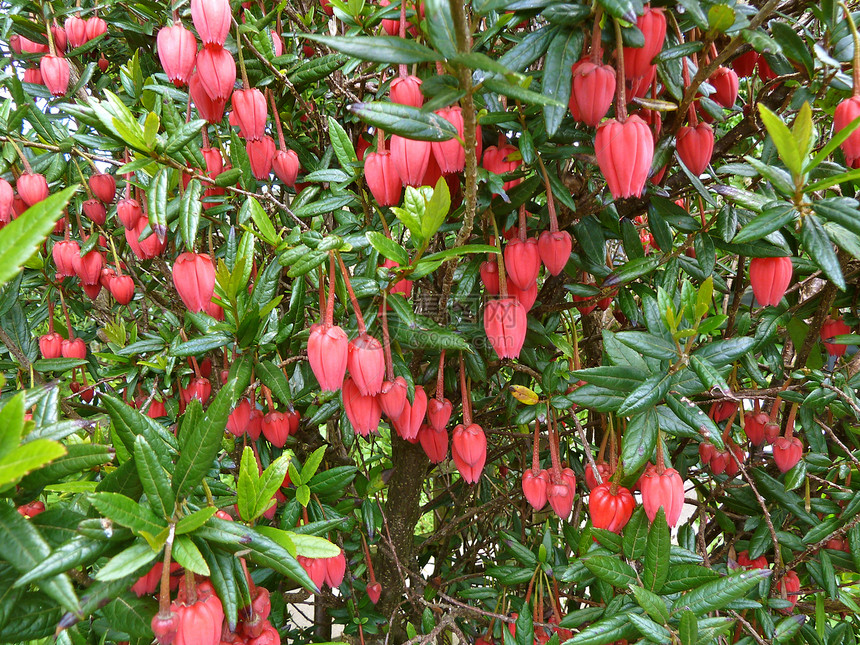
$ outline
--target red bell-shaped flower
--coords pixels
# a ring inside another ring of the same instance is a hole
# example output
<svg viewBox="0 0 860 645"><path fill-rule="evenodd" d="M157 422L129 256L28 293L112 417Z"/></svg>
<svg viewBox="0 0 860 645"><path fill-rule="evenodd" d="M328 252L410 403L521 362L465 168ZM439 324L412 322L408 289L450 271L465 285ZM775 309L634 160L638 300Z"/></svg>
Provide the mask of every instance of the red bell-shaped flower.
<svg viewBox="0 0 860 645"><path fill-rule="evenodd" d="M791 604L791 608L779 609L780 613L790 614L797 603L799 599L799 594L801 586L799 578L795 571L789 569L777 584L777 589L780 594L785 594L786 598Z"/></svg>
<svg viewBox="0 0 860 645"><path fill-rule="evenodd" d="M609 65L597 64L588 59L584 59L575 64L572 69L572 85L569 103L569 108L574 119L595 128L606 115L614 99L616 87L616 73L613 67Z"/></svg>
<svg viewBox="0 0 860 645"><path fill-rule="evenodd" d="M340 390L347 367L348 346L349 342L345 332L338 326L316 324L311 327L308 343L308 357L311 368L322 390L333 392Z"/></svg>
<svg viewBox="0 0 860 645"><path fill-rule="evenodd" d="M487 293L494 296L499 294L500 288L500 282L498 264L496 260L492 259L482 263L480 267L480 274L482 282Z"/></svg>
<svg viewBox="0 0 860 645"><path fill-rule="evenodd" d="M290 433L290 428L289 421L283 413L275 411L267 413L263 418L261 428L263 436L276 448L283 448Z"/></svg>
<svg viewBox="0 0 860 645"><path fill-rule="evenodd" d="M396 77L391 83L390 88L390 99L394 103L420 108L423 104L423 96L420 89L422 81L417 77L413 75Z"/></svg>
<svg viewBox="0 0 860 645"><path fill-rule="evenodd" d="M251 440L256 441L260 437L262 430L262 423L264 416L262 410L252 406L246 431Z"/></svg>
<svg viewBox="0 0 860 645"><path fill-rule="evenodd" d="M140 238L148 224L147 216L144 214L139 220L134 229L126 230L125 235L127 241L130 247L136 256L141 259L151 259L159 255L165 248L166 241L160 241L154 232L141 240Z"/></svg>
<svg viewBox="0 0 860 645"><path fill-rule="evenodd" d="M480 477L486 460L486 450L487 446L486 437L482 428L477 424L473 423L467 426L460 424L454 428L452 442L452 456L460 474L467 483L476 483Z"/></svg>
<svg viewBox="0 0 860 645"><path fill-rule="evenodd" d="M94 223L99 226L105 225L106 217L106 210L104 205L99 199L92 199L90 200L86 200L82 205L83 214Z"/></svg>
<svg viewBox="0 0 860 645"><path fill-rule="evenodd" d="M676 139L676 146L679 156L686 167L696 176L701 175L705 170L710 162L714 145L714 135L712 127L704 122L699 122L697 126L684 126L679 129Z"/></svg>
<svg viewBox="0 0 860 645"><path fill-rule="evenodd" d="M212 100L205 89L198 73L194 73L189 79L188 84L192 101L197 109L200 118L205 120L210 124L215 124L220 123L223 117L223 113L226 106L227 98Z"/></svg>
<svg viewBox="0 0 860 645"><path fill-rule="evenodd" d="M64 358L70 358L85 359L87 350L86 345L82 339L72 337L61 342L61 353Z"/></svg>
<svg viewBox="0 0 860 645"><path fill-rule="evenodd" d="M79 256L75 266L76 273L84 285L98 285L104 265L104 257L96 248L83 256Z"/></svg>
<svg viewBox="0 0 860 645"><path fill-rule="evenodd" d="M134 281L130 276L126 275L111 277L108 287L113 298L121 305L128 305L134 297Z"/></svg>
<svg viewBox="0 0 860 645"><path fill-rule="evenodd" d="M15 200L14 190L11 185L4 179L0 178L0 223L4 224L10 222L12 218L14 200Z"/></svg>
<svg viewBox="0 0 860 645"><path fill-rule="evenodd" d="M760 54L754 50L749 50L734 59L731 64L733 69L740 78L751 76L759 60Z"/></svg>
<svg viewBox="0 0 860 645"><path fill-rule="evenodd" d="M131 198L126 198L118 202L117 207L117 217L125 229L129 230L134 228L143 215L142 209L139 202L135 199Z"/></svg>
<svg viewBox="0 0 860 645"><path fill-rule="evenodd" d="M25 83L29 83L39 85L44 85L40 69L37 67L29 67L25 69L22 81Z"/></svg>
<svg viewBox="0 0 860 645"><path fill-rule="evenodd" d="M359 392L364 396L374 396L380 392L385 372L384 352L380 341L364 332L349 343L347 364L349 371Z"/></svg>
<svg viewBox="0 0 860 645"><path fill-rule="evenodd" d="M739 89L739 83L738 74L731 68L720 66L714 72L709 79L709 83L713 86L715 90L711 97L715 102L725 108L731 108L734 104L737 98Z"/></svg>
<svg viewBox="0 0 860 645"><path fill-rule="evenodd" d="M392 381L387 380L383 381L379 395L379 400L382 410L390 420L399 418L403 411L407 400L407 384L405 378L401 376L398 376Z"/></svg>
<svg viewBox="0 0 860 645"><path fill-rule="evenodd" d="M300 167L298 156L293 150L277 150L274 155L272 165L275 175L286 185L290 187L295 187L297 177Z"/></svg>
<svg viewBox="0 0 860 645"><path fill-rule="evenodd" d="M537 278L540 270L541 260L537 241L534 237L523 240L515 238L507 243L504 252L505 267L507 275L516 286L524 290L530 288Z"/></svg>
<svg viewBox="0 0 860 645"><path fill-rule="evenodd" d="M374 605L377 604L381 596L382 591L382 587L380 583L375 582L366 586L366 592L368 597Z"/></svg>
<svg viewBox="0 0 860 645"><path fill-rule="evenodd" d="M642 495L642 501L645 512L652 523L660 507L664 509L667 523L671 527L676 526L684 504L684 483L676 469L668 468L660 475L655 468L648 468L640 480L640 487Z"/></svg>
<svg viewBox="0 0 860 645"><path fill-rule="evenodd" d="M187 252L179 255L174 264L173 271L173 281L179 295L186 307L193 312L199 312L203 311L214 295L215 278L215 268L209 256L205 254L191 253Z"/></svg>
<svg viewBox="0 0 860 645"><path fill-rule="evenodd" d="M860 95L856 95L840 101L835 110L833 123L834 133L837 133L849 125L855 119L860 116ZM845 156L847 164L852 167L857 167L860 162L860 129L856 129L840 146Z"/></svg>
<svg viewBox="0 0 860 645"><path fill-rule="evenodd" d="M495 174L506 174L515 171L522 163L521 157L515 159L511 157L519 154L518 148L506 143L499 146L489 146L484 152L482 163L484 169ZM521 182L522 178L506 181L503 185L504 190L508 191Z"/></svg>
<svg viewBox="0 0 860 645"><path fill-rule="evenodd" d="M173 612L163 615L160 611L153 616L151 622L151 626L156 642L160 645L171 645L175 642L176 636L179 626L179 615Z"/></svg>
<svg viewBox="0 0 860 645"><path fill-rule="evenodd" d="M532 282L527 289L521 289L508 278L506 282L509 296L520 302L526 312L530 311L536 300L538 293L537 281Z"/></svg>
<svg viewBox="0 0 860 645"><path fill-rule="evenodd" d="M484 326L489 342L500 358L518 358L524 342L527 329L527 319L526 310L516 297L489 301L484 310Z"/></svg>
<svg viewBox="0 0 860 645"><path fill-rule="evenodd" d="M625 78L632 79L648 75L654 58L661 50L665 40L667 24L665 16L662 9L646 7L642 16L637 18L637 26L643 34L645 41L644 46L639 48L629 47L623 48Z"/></svg>
<svg viewBox="0 0 860 645"><path fill-rule="evenodd" d="M231 10L229 0L191 0L191 13L193 23L204 45L213 44L223 46L231 26Z"/></svg>
<svg viewBox="0 0 860 645"><path fill-rule="evenodd" d="M764 431L764 426L769 422L769 418L766 413L749 411L744 416L744 431L751 443L756 446L761 446L764 442L765 438Z"/></svg>
<svg viewBox="0 0 860 645"><path fill-rule="evenodd" d="M320 558L310 558L303 556L298 556L297 559L300 564L316 586L316 587L321 589L325 581L326 573L326 567L324 559Z"/></svg>
<svg viewBox="0 0 860 645"><path fill-rule="evenodd" d="M241 436L245 433L250 420L252 405L250 400L246 398L242 398L232 411L228 417L226 428L228 432L237 437Z"/></svg>
<svg viewBox="0 0 860 645"><path fill-rule="evenodd" d="M23 201L25 205L29 207L47 198L49 194L48 184L44 175L37 173L24 173L18 177L16 184L18 195Z"/></svg>
<svg viewBox="0 0 860 645"><path fill-rule="evenodd" d="M426 393L422 387L416 387L413 401L410 403L407 398L400 416L392 420L395 429L400 437L413 443L417 440L419 430L424 420L427 408L428 400Z"/></svg>
<svg viewBox="0 0 860 645"><path fill-rule="evenodd" d="M159 32L157 38L157 51L163 69L168 78L175 86L180 87L188 82L192 74L196 62L197 48L197 42L192 32L184 27L181 23L177 22L171 26L162 28Z"/></svg>
<svg viewBox="0 0 860 645"><path fill-rule="evenodd" d="M595 148L598 165L606 180L612 195L616 199L642 195L653 158L654 146L652 134L646 123L637 115L631 115L624 122L613 119L605 120L597 129Z"/></svg>
<svg viewBox="0 0 860 645"><path fill-rule="evenodd" d="M40 69L43 82L53 96L61 96L65 95L68 89L70 74L69 62L66 58L49 54L43 56L40 62Z"/></svg>
<svg viewBox="0 0 860 645"><path fill-rule="evenodd" d="M274 140L268 135L256 140L248 141L246 145L246 149L253 176L259 180L264 180L268 178L272 170L276 146Z"/></svg>
<svg viewBox="0 0 860 645"><path fill-rule="evenodd" d="M539 236L537 244L540 258L549 273L555 276L559 275L564 269L570 257L572 249L572 240L570 234L566 231L543 231Z"/></svg>
<svg viewBox="0 0 860 645"><path fill-rule="evenodd" d="M431 143L431 149L442 174L450 174L463 171L465 164L465 149L455 137L446 141ZM464 123L461 107L454 106L437 110L436 114L454 125L460 138L463 139Z"/></svg>
<svg viewBox="0 0 860 645"><path fill-rule="evenodd" d="M352 378L346 378L343 383L342 394L344 409L348 418L356 433L367 438L371 433L377 432L382 412L378 395L362 395Z"/></svg>
<svg viewBox="0 0 860 645"><path fill-rule="evenodd" d="M585 482L587 487L591 491L599 485L591 465L590 463L585 466ZM601 478L601 483L605 482L611 478L613 471L610 465L604 462L597 462L596 464L598 472Z"/></svg>
<svg viewBox="0 0 860 645"><path fill-rule="evenodd" d="M87 41L93 40L98 37L107 32L107 23L101 18L94 16L86 19L86 33Z"/></svg>
<svg viewBox="0 0 860 645"><path fill-rule="evenodd" d="M437 430L445 430L453 412L453 405L451 401L447 399L442 399L434 398L429 401L428 406L427 415L430 426Z"/></svg>
<svg viewBox="0 0 860 645"><path fill-rule="evenodd" d="M39 343L40 351L44 359L60 358L62 355L62 338L57 332L52 332L39 337Z"/></svg>
<svg viewBox="0 0 860 645"><path fill-rule="evenodd" d="M589 498L589 510L594 527L608 530L619 534L632 515L635 504L635 500L628 489L609 482L604 482L593 489Z"/></svg>
<svg viewBox="0 0 860 645"><path fill-rule="evenodd" d="M850 334L851 328L840 318L835 319L829 318L821 325L820 335L826 350L830 356L843 356L847 348L846 344L838 344L825 341L839 335Z"/></svg>
<svg viewBox="0 0 860 645"><path fill-rule="evenodd" d="M390 151L385 150L381 152L371 152L366 155L364 163L365 180L374 198L380 206L394 206L400 203L403 187L400 175L394 164Z"/></svg>
<svg viewBox="0 0 860 645"><path fill-rule="evenodd" d="M748 551L742 551L737 554L737 561L738 565L746 569L764 569L768 568L768 563L766 557L763 555L755 559L750 559Z"/></svg>
<svg viewBox="0 0 860 645"><path fill-rule="evenodd" d="M791 281L793 268L790 257L769 257L767 258L753 258L749 265L750 281L755 298L761 306L777 306L782 299Z"/></svg>
<svg viewBox="0 0 860 645"><path fill-rule="evenodd" d="M403 184L410 186L421 186L430 161L431 149L431 142L413 140L393 134L390 141L392 163Z"/></svg>
<svg viewBox="0 0 860 645"><path fill-rule="evenodd" d="M540 511L546 504L548 500L549 473L544 469L535 473L532 469L527 469L523 474L521 484L524 495L529 504L536 510Z"/></svg>
<svg viewBox="0 0 860 645"><path fill-rule="evenodd" d="M562 519L567 519L571 513L575 492L575 488L571 487L569 483L560 477L557 481L551 481L547 488L547 500L555 513Z"/></svg>
<svg viewBox="0 0 860 645"><path fill-rule="evenodd" d="M448 445L448 435L445 429L440 430L427 424L422 424L419 430L418 439L421 446L430 461L437 464L442 462L447 455Z"/></svg>
<svg viewBox="0 0 860 645"><path fill-rule="evenodd" d="M69 16L64 22L64 28L66 33L68 44L74 49L80 47L87 42L86 27L86 21L77 16Z"/></svg>
<svg viewBox="0 0 860 645"><path fill-rule="evenodd" d="M775 463L781 472L785 473L792 469L801 459L803 451L803 447L799 438L793 436L791 437L780 437L775 440L773 444L773 454Z"/></svg>
<svg viewBox="0 0 860 645"><path fill-rule="evenodd" d="M95 197L105 204L109 204L113 202L116 192L116 181L113 175L105 173L96 173L91 175L88 181L90 189Z"/></svg>
<svg viewBox="0 0 860 645"><path fill-rule="evenodd" d="M225 100L231 96L236 79L236 65L231 53L219 45L205 45L198 54L196 61L197 75L207 96L214 101Z"/></svg>
<svg viewBox="0 0 860 645"><path fill-rule="evenodd" d="M233 112L242 137L252 141L259 139L264 135L267 117L267 102L265 97L259 89L254 88L234 91L231 98Z"/></svg>
<svg viewBox="0 0 860 645"><path fill-rule="evenodd" d="M346 570L346 559L342 550L338 555L324 559L326 568L324 583L333 589L339 587L343 580Z"/></svg>
<svg viewBox="0 0 860 645"><path fill-rule="evenodd" d="M175 602L171 604L171 610L179 615L179 625L174 643L176 645L218 645L220 641L222 625L224 618L223 606L214 591L206 592L207 582L198 586L198 598L196 602L186 605Z"/></svg>
<svg viewBox="0 0 860 645"><path fill-rule="evenodd" d="M52 256L57 269L57 274L62 277L67 277L76 275L76 268L79 261L80 253L80 249L79 245L76 241L68 240L63 240L53 245L52 252Z"/></svg>
<svg viewBox="0 0 860 645"><path fill-rule="evenodd" d="M185 388L180 387L180 406L182 410L195 398L204 404L208 401L211 394L211 383L206 379L201 377L199 378L192 378L187 387Z"/></svg>

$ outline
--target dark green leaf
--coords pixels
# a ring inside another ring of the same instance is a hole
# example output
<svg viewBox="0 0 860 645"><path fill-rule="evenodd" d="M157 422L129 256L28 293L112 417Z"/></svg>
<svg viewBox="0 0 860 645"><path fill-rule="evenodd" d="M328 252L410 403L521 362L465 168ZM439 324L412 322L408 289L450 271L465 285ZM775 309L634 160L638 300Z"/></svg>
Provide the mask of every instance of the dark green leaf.
<svg viewBox="0 0 860 645"><path fill-rule="evenodd" d="M636 571L628 564L615 557L609 556L589 556L582 559L583 564L598 578L616 587L624 588L637 583Z"/></svg>
<svg viewBox="0 0 860 645"><path fill-rule="evenodd" d="M456 128L444 118L433 113L427 113L413 107L385 102L366 102L349 105L349 110L365 122L371 125L381 128L388 132L416 140L433 141L445 141L456 136L457 132Z"/></svg>
<svg viewBox="0 0 860 645"><path fill-rule="evenodd" d="M566 112L571 90L571 67L579 58L582 40L582 33L580 29L558 32L550 43L544 62L544 78L542 90L546 95L559 101L562 105L544 105L544 117L547 133L551 138L556 133ZM581 10L583 7L574 7Z"/></svg>
<svg viewBox="0 0 860 645"><path fill-rule="evenodd" d="M642 579L644 587L656 593L660 591L668 576L671 545L671 536L662 505L658 511L649 531L645 554L644 566L642 574Z"/></svg>
<svg viewBox="0 0 860 645"><path fill-rule="evenodd" d="M829 236L816 216L809 213L804 219L801 231L801 240L804 247L815 262L829 279L841 290L845 290L846 286L839 261Z"/></svg>
<svg viewBox="0 0 860 645"><path fill-rule="evenodd" d="M755 569L750 571L742 570L729 575L707 583L683 595L674 602L673 611L691 611L697 615L701 615L724 608L729 604L745 595L748 591L759 584L759 582L770 576L772 572L768 569Z"/></svg>

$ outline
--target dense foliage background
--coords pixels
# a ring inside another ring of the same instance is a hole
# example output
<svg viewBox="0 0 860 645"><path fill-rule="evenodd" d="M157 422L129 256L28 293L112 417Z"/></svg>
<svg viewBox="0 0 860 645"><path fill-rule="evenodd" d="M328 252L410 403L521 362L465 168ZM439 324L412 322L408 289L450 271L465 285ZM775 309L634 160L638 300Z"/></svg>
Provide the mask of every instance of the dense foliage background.
<svg viewBox="0 0 860 645"><path fill-rule="evenodd" d="M143 643L192 643L360 642L605 643L855 643L860 635L860 441L860 356L857 345L860 214L855 196L860 156L860 50L847 8L833 2L598 1L494 0L370 3L359 0L162 3L4 0L0 20L0 285L0 362L4 377L0 431L0 642Z"/></svg>

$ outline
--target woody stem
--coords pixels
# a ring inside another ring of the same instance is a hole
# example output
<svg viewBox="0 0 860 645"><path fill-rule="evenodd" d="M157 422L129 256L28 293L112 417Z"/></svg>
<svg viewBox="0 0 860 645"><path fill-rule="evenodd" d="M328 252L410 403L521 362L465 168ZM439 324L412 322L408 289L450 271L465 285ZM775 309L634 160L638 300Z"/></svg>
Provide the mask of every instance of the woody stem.
<svg viewBox="0 0 860 645"><path fill-rule="evenodd" d="M13 139L9 138L7 140L12 146L15 150L20 158L26 174L33 174L32 168L23 152L19 146L15 143Z"/></svg>
<svg viewBox="0 0 860 645"><path fill-rule="evenodd" d="M617 65L616 84L616 114L618 122L625 122L627 117L626 106L624 57L622 37L620 24L617 20L613 19L616 38Z"/></svg>
<svg viewBox="0 0 860 645"><path fill-rule="evenodd" d="M436 398L440 401L444 401L444 373L445 355L445 351L443 348L440 353L439 367L437 377L437 381Z"/></svg>
<svg viewBox="0 0 860 645"><path fill-rule="evenodd" d="M518 217L518 235L521 242L525 242L527 238L527 234L526 215L525 205L521 205L519 210Z"/></svg>
<svg viewBox="0 0 860 645"><path fill-rule="evenodd" d="M400 0L400 10L399 33L399 37L404 40L406 36L406 0ZM398 71L400 77L404 77L407 76L407 68L406 64L400 64Z"/></svg>
<svg viewBox="0 0 860 645"><path fill-rule="evenodd" d="M165 546L159 593L159 614L163 617L168 617L170 610L170 570L172 547L175 531L175 524L171 522L169 525L169 531Z"/></svg>
<svg viewBox="0 0 860 645"><path fill-rule="evenodd" d="M237 29L236 38L239 61L241 76L243 83L243 89L250 89L250 85L248 79L241 43L241 39L239 31L239 26L237 22Z"/></svg>
<svg viewBox="0 0 860 645"><path fill-rule="evenodd" d="M656 458L657 462L656 464L657 474L662 475L665 470L665 465L663 447L662 430L658 427L657 435Z"/></svg>
<svg viewBox="0 0 860 645"><path fill-rule="evenodd" d="M359 334L362 335L366 333L366 326L358 303L350 282L348 271L339 253L335 252L340 266L342 276L344 280L352 306L356 315Z"/></svg>

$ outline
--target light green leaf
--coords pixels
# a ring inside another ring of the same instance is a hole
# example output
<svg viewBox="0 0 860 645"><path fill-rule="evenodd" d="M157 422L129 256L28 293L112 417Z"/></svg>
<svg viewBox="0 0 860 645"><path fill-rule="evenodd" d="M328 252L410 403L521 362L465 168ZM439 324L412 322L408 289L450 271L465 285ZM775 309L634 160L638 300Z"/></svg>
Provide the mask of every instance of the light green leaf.
<svg viewBox="0 0 860 645"><path fill-rule="evenodd" d="M0 459L0 490L4 490L20 481L25 475L66 454L66 449L62 444L46 439L38 439L14 448Z"/></svg>
<svg viewBox="0 0 860 645"><path fill-rule="evenodd" d="M210 570L199 549L189 537L183 535L177 537L173 545L172 555L179 564L186 569L200 575L206 576L210 576Z"/></svg>
<svg viewBox="0 0 860 645"><path fill-rule="evenodd" d="M144 541L138 541L109 560L98 572L95 577L99 581L106 582L123 578L136 572L155 560L159 555Z"/></svg>

